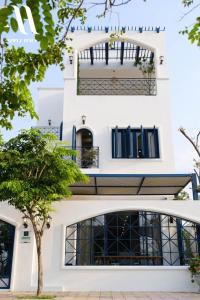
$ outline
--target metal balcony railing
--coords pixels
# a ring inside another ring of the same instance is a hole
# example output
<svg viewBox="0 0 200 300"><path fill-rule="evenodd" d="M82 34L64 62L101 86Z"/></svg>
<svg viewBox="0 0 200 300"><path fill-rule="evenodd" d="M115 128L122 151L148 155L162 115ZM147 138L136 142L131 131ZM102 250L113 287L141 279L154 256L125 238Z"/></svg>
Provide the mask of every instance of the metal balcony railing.
<svg viewBox="0 0 200 300"><path fill-rule="evenodd" d="M61 140L62 138L62 131L61 126L36 126L32 128L37 129L43 134L50 133L52 133L57 136L58 140Z"/></svg>
<svg viewBox="0 0 200 300"><path fill-rule="evenodd" d="M156 96L157 92L157 86L155 78L123 78L80 78L78 81L77 94L80 95L148 95Z"/></svg>
<svg viewBox="0 0 200 300"><path fill-rule="evenodd" d="M80 168L99 168L99 147L76 147L76 149L78 153L75 159L76 161L76 162Z"/></svg>

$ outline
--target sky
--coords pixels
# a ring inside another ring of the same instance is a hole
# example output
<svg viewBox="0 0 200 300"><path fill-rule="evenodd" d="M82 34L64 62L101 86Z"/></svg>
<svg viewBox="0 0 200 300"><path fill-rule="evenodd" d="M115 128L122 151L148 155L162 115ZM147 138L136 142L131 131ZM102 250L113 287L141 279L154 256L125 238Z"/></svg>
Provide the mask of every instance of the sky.
<svg viewBox="0 0 200 300"><path fill-rule="evenodd" d="M109 13L106 18L99 19L95 17L99 12L100 6L89 10L86 26L157 26L166 27L166 41L168 58L165 58L169 68L172 120L173 143L174 149L176 167L176 171L180 173L191 172L193 169L193 160L195 153L192 147L186 139L178 132L178 128L182 126L193 136L200 130L200 97L199 93L200 87L200 47L191 44L186 37L179 34L180 30L193 24L196 17L200 15L200 9L195 10L180 21L181 17L189 10L184 8L180 0L132 0L129 4L113 9L112 13ZM63 80L62 73L53 67L51 67L46 74L45 80L41 83L32 85L31 90L37 111L37 87L63 87ZM28 116L21 119L15 118L13 122L13 130L3 132L6 140L18 133L20 129L27 128L36 125L36 120L31 120ZM24 38L20 33L8 36L10 38ZM32 49L37 45L34 43L26 43L27 49ZM30 32L25 38L31 38ZM96 2L101 2L101 0L96 0ZM15 42L12 43L19 45Z"/></svg>

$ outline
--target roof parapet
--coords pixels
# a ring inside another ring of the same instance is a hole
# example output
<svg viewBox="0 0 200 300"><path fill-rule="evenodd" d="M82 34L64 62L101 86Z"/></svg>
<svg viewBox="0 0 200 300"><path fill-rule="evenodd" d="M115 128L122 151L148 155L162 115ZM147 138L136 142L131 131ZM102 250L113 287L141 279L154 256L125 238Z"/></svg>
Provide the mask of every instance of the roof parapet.
<svg viewBox="0 0 200 300"><path fill-rule="evenodd" d="M152 32L159 33L163 31L165 31L165 27L155 26L76 26L78 27L73 26L72 25L71 30L72 33L76 31L86 31L89 33L93 31L105 31L105 33L108 33L110 31L121 31L124 33L127 31L133 31L141 33L146 32Z"/></svg>

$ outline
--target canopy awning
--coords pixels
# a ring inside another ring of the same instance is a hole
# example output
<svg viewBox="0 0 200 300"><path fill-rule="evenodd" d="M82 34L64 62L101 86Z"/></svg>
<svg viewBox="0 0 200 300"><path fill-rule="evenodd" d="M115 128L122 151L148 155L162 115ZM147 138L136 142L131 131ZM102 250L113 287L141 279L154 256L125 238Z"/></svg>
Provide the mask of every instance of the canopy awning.
<svg viewBox="0 0 200 300"><path fill-rule="evenodd" d="M188 183L192 181L192 174L92 174L88 175L90 179L88 183L79 183L71 186L71 190L74 195L174 195L179 193Z"/></svg>

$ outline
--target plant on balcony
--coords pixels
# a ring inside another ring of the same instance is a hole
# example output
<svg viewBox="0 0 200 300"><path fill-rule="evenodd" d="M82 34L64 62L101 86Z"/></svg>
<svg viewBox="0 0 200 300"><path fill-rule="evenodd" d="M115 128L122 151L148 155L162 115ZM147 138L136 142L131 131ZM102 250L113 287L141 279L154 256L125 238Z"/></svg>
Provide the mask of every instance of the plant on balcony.
<svg viewBox="0 0 200 300"><path fill-rule="evenodd" d="M97 150L92 148L90 149L84 148L82 149L81 160L81 164L83 168L90 168L97 165L96 164L95 162L97 158Z"/></svg>
<svg viewBox="0 0 200 300"><path fill-rule="evenodd" d="M189 262L189 270L193 278L194 275L200 275L200 257L198 256L194 258L192 258ZM194 283L194 280L193 281Z"/></svg>
<svg viewBox="0 0 200 300"><path fill-rule="evenodd" d="M194 284L195 281L199 287L199 293L200 291L200 256L194 256L192 249L191 240L191 236L189 232L185 230L182 233L183 239L185 243L186 250L187 256L189 259L189 267L188 269L191 274L191 280Z"/></svg>
<svg viewBox="0 0 200 300"><path fill-rule="evenodd" d="M191 259L189 262L189 270L191 274L191 280L193 283L196 282L199 288L199 293L200 291L200 256L196 256L196 257Z"/></svg>
<svg viewBox="0 0 200 300"><path fill-rule="evenodd" d="M140 59L142 58L138 58L134 63L134 66L139 67L140 71L143 73L144 77L150 79L148 78L152 78L152 75L155 74L155 67L154 62L151 62L146 59L147 58Z"/></svg>
<svg viewBox="0 0 200 300"><path fill-rule="evenodd" d="M147 91L150 95L151 95L153 91L152 80L153 76L155 76L155 67L154 62L147 61L149 60L145 58L139 58L134 62L134 66L138 67L139 69L142 73L144 77L146 83Z"/></svg>

